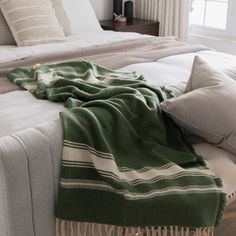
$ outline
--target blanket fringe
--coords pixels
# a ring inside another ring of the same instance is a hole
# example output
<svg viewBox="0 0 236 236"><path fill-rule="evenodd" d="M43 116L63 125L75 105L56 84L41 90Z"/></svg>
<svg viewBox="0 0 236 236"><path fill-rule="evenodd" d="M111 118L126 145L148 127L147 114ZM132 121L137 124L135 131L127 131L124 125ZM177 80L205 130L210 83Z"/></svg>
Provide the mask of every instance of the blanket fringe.
<svg viewBox="0 0 236 236"><path fill-rule="evenodd" d="M196 228L195 230L191 230L187 227L168 226L156 227L124 227L109 225L82 222L64 221L56 218L56 236L214 236L214 227L200 228Z"/></svg>

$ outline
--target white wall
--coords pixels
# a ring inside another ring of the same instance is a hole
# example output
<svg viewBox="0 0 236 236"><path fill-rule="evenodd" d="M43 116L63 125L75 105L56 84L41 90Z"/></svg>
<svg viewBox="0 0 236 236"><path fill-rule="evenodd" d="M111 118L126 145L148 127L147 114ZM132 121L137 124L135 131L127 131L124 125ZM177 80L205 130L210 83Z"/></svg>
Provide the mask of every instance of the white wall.
<svg viewBox="0 0 236 236"><path fill-rule="evenodd" d="M90 0L91 3L94 9L99 20L103 20L112 19L113 3L113 1L111 0Z"/></svg>

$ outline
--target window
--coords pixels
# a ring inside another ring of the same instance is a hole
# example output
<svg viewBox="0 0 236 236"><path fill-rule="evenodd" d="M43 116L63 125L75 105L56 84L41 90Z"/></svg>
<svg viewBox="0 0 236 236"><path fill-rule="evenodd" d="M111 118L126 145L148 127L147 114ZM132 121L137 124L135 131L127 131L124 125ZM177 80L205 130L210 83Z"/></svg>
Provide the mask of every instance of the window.
<svg viewBox="0 0 236 236"><path fill-rule="evenodd" d="M228 6L228 0L194 0L192 6L192 11L190 14L190 24L192 24L219 29L226 29L227 20Z"/></svg>
<svg viewBox="0 0 236 236"><path fill-rule="evenodd" d="M190 32L192 33L210 36L229 38L236 38L236 0L192 0L190 15Z"/></svg>

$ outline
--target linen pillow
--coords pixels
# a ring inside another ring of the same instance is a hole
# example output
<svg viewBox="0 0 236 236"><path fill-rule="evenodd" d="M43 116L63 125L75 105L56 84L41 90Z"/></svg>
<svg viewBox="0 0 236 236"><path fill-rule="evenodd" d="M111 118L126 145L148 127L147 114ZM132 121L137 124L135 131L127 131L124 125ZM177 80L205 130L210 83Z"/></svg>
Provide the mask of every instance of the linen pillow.
<svg viewBox="0 0 236 236"><path fill-rule="evenodd" d="M3 15L2 14L1 9L0 12L0 45L12 45L16 44L12 34L7 24Z"/></svg>
<svg viewBox="0 0 236 236"><path fill-rule="evenodd" d="M100 25L93 8L89 0L61 0L62 5L69 22L69 29L64 29L64 31L68 32L69 35L76 35L88 33L92 32L93 33L99 32L103 31Z"/></svg>
<svg viewBox="0 0 236 236"><path fill-rule="evenodd" d="M52 6L52 2L48 0L0 0L0 6L3 14L18 46L26 46L39 44L56 42L60 42L65 40L65 36L62 28L59 24L55 16L55 12Z"/></svg>
<svg viewBox="0 0 236 236"><path fill-rule="evenodd" d="M186 93L177 98L170 99L161 103L161 108L181 127L194 134L203 138L209 142L221 147L236 155L236 82L226 75L211 68L208 64L198 57L195 57L191 75L186 88Z"/></svg>

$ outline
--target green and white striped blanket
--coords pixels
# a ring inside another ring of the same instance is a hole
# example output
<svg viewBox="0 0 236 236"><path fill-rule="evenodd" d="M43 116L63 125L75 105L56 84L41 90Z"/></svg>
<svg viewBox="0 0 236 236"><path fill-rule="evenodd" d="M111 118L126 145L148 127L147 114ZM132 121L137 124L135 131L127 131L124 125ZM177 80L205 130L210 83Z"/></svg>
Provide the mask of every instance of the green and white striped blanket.
<svg viewBox="0 0 236 236"><path fill-rule="evenodd" d="M147 85L142 76L131 73L112 71L86 61L79 61L52 65L39 65L29 68L17 68L8 74L8 78L13 82L32 92L38 99L46 99L56 102L64 102L69 110L60 114L64 133L63 150L59 196L56 208L57 226L57 234L62 235L95 235L167 235L167 231L173 234L179 232L183 235L190 235L191 231L198 235L210 235L215 227L219 222L224 207L225 199L220 179L209 175L202 158L194 154L192 147L182 140L180 129L168 118L162 112L159 106L160 102L171 97L172 93L166 89Z"/></svg>

